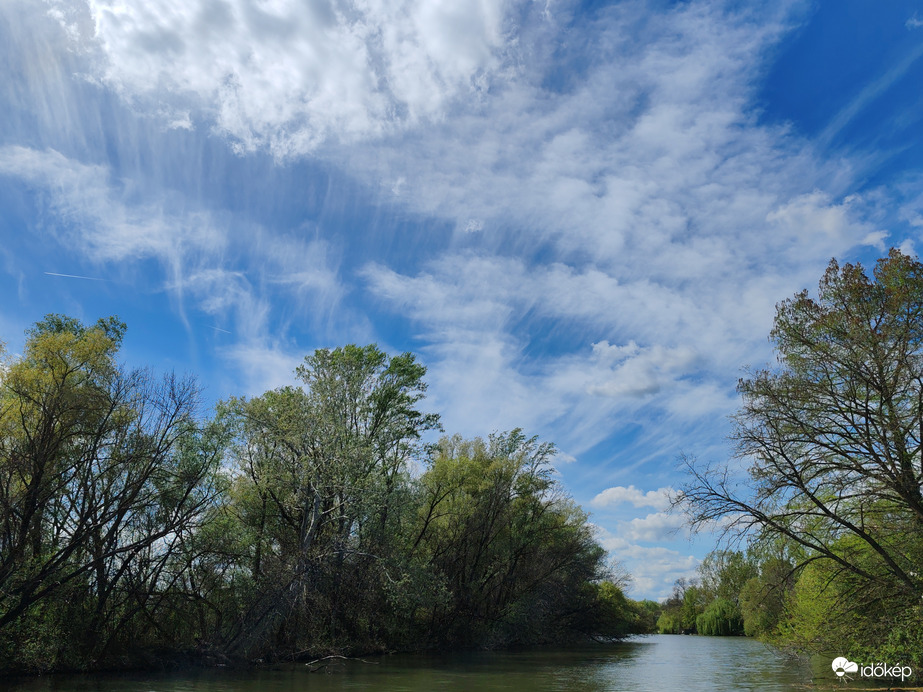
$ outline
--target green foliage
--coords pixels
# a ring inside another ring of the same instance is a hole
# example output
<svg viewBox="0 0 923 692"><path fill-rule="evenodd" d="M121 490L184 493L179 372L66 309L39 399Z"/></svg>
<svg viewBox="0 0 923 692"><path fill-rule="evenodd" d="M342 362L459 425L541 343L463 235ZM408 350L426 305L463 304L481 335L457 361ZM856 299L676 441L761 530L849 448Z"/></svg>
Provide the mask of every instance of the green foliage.
<svg viewBox="0 0 923 692"><path fill-rule="evenodd" d="M468 441L457 436L441 440L419 485L422 498L415 537L410 547L412 558L422 560L446 585L450 595L447 605L432 612L431 633L447 643L507 643L555 639L575 630L598 636L622 636L634 619L620 590L611 584L595 587L591 584L603 574L604 551L595 543L584 513L565 496L551 477L550 461L554 447L517 431Z"/></svg>
<svg viewBox="0 0 923 692"><path fill-rule="evenodd" d="M739 589L745 632L764 635L789 648L853 656L854 651L876 651L886 642L911 642L901 618L918 610L923 593L923 439L923 264L893 248L869 276L861 265L830 263L814 298L806 290L779 304L771 336L779 366L753 371L738 384L743 403L734 421L738 460L749 465L749 482L739 484L728 466L703 466L687 459L691 480L683 489L683 500L695 525L704 526L723 519L757 544L783 546L784 558L762 560L760 575L749 577ZM915 652L891 650L906 659Z"/></svg>
<svg viewBox="0 0 923 692"><path fill-rule="evenodd" d="M678 613L670 611L664 611L659 617L656 623L657 632L661 634L680 634L683 630L681 617Z"/></svg>
<svg viewBox="0 0 923 692"><path fill-rule="evenodd" d="M719 597L708 605L702 614L698 615L696 621L696 627L699 634L713 636L743 635L743 621L738 606L723 598Z"/></svg>
<svg viewBox="0 0 923 692"><path fill-rule="evenodd" d="M636 614L636 620L635 633L642 634L650 634L658 632L658 621L662 612L662 608L661 604L655 601L645 599L641 601L633 601L631 602Z"/></svg>
<svg viewBox="0 0 923 692"><path fill-rule="evenodd" d="M349 346L333 350L319 349L296 370L305 387L284 387L250 400L234 399L221 406L221 415L235 433L232 455L236 471L230 491L229 511L240 523L241 551L247 553L243 563L255 597L239 615L234 628L221 634L232 651L256 656L269 645L305 649L323 643L332 649L346 641L374 648L395 622L405 623L405 616L379 608L381 603L400 604L408 595L397 585L416 581L413 565L405 565L400 553L403 535L414 518L407 463L423 456L422 433L439 427L438 416L418 410L425 391L424 369L411 354L390 357L374 346ZM420 593L439 591L421 587ZM377 614L373 624L368 613Z"/></svg>
<svg viewBox="0 0 923 692"><path fill-rule="evenodd" d="M660 606L630 601L609 574L587 518L552 478L553 446L516 430L482 439L443 438L437 446L426 446L423 435L439 428L439 416L422 410L425 370L410 353L392 357L373 346L317 350L296 371L301 384L221 403L211 420L197 417L195 384L169 376L158 382L148 371L126 372L115 362L126 326L113 317L89 326L65 315L49 315L30 330L24 356L6 360L0 370L0 669L49 670L152 663L160 655L211 661L292 658L302 655L466 645L489 646L623 636L653 629Z"/></svg>
<svg viewBox="0 0 923 692"><path fill-rule="evenodd" d="M169 376L157 383L147 371L124 372L114 361L125 327L113 317L88 327L69 317L49 315L29 332L24 355L0 370L0 636L3 665L41 669L82 665L116 656L121 650L149 639L151 624L147 616L162 583L172 584L167 575L180 576L173 558L205 518L214 495L213 477L222 444L207 447L194 419L197 393L193 382Z"/></svg>
<svg viewBox="0 0 923 692"><path fill-rule="evenodd" d="M627 636L639 630L640 613L637 604L628 599L618 585L610 581L604 581L596 585L596 595L594 607L596 621L594 629L597 636L618 638Z"/></svg>

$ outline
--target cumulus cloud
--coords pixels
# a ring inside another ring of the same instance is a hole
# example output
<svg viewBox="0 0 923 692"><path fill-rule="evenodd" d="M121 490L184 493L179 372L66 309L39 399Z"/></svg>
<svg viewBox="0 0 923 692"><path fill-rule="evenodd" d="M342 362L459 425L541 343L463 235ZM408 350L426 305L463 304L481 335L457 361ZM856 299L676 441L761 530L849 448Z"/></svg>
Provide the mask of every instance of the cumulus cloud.
<svg viewBox="0 0 923 692"><path fill-rule="evenodd" d="M684 517L678 514L659 512L650 514L642 518L634 518L626 524L626 536L630 541L659 542L667 540L675 536L685 523Z"/></svg>
<svg viewBox="0 0 923 692"><path fill-rule="evenodd" d="M810 252L816 255L832 254L844 246L865 245L883 251L888 233L867 222L858 221L850 213L850 208L858 199L850 195L837 204L828 194L816 190L809 193L800 195L779 206L767 215L767 220L774 226L774 230L784 237L790 238L799 252Z"/></svg>
<svg viewBox="0 0 923 692"><path fill-rule="evenodd" d="M672 488L666 487L646 492L638 489L633 485L626 486L616 486L606 489L595 496L590 504L598 508L615 507L626 503L638 507L651 507L662 510L669 507Z"/></svg>
<svg viewBox="0 0 923 692"><path fill-rule="evenodd" d="M664 546L643 546L633 543L627 538L597 526L597 540L618 562L626 567L632 576L632 592L646 598L664 599L670 595L674 581L681 577L689 578L695 575L699 560L695 557Z"/></svg>
<svg viewBox="0 0 923 692"><path fill-rule="evenodd" d="M670 382L676 377L690 371L696 360L696 352L686 345L670 349L657 345L644 349L639 348L632 340L626 346L610 346L606 340L593 345L593 353L599 360L608 364L612 369L610 377L607 381L591 385L588 390L592 395L641 397L659 392L664 385Z"/></svg>

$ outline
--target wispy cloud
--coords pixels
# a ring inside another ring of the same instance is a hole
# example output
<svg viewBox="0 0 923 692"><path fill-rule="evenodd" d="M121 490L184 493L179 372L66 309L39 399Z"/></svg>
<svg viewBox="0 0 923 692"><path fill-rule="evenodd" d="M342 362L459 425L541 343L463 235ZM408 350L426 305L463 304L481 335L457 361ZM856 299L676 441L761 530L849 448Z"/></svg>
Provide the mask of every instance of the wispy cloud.
<svg viewBox="0 0 923 692"><path fill-rule="evenodd" d="M207 328L234 336L232 343L219 345L219 352L245 376L244 388L251 394L290 380L296 363L293 344L287 342L285 335L289 321L303 318L303 307L319 298L327 310L335 309L342 290L323 243L275 236L269 243L258 242L265 229L251 227L241 234L217 223L210 212L173 206L170 200L154 193L153 199L132 199L105 166L84 164L53 150L41 151L19 146L0 147L0 175L11 177L40 189L47 202L49 242L68 248L75 258L119 274L121 282L139 291L167 290L192 339L196 337L189 309L233 325L233 331L215 326ZM163 278L145 286L137 270L146 259L158 262L163 270ZM105 280L83 275L43 272L50 276L98 281ZM284 309L274 309L281 296L286 296Z"/></svg>
<svg viewBox="0 0 923 692"><path fill-rule="evenodd" d="M512 82L478 108L436 127L342 153L354 168L401 184L400 200L418 212L441 217L459 229L451 246L414 274L370 264L365 274L371 291L394 311L408 318L427 347L439 391L456 393L450 417L476 429L519 415L580 451L602 442L618 424L660 410L663 427L722 417L736 406L733 388L741 366L771 358L766 340L776 301L815 281L828 259L862 247L882 248L888 233L866 218L863 198L840 194L845 162L826 163L808 145L780 129L757 125L749 102L751 85L768 46L785 30L785 16L736 14L706 3L690 3L663 14L641 17L639 4L613 8L583 30L593 37L596 56L575 89L537 91L535 78ZM535 333L550 334L556 349L533 360L531 341ZM540 58L525 71L545 69ZM469 219L478 219L479 232L472 234ZM647 415L645 425L655 425L656 415ZM464 406L474 398L485 405Z"/></svg>
<svg viewBox="0 0 923 692"><path fill-rule="evenodd" d="M819 145L826 147L870 104L880 97L898 81L923 54L923 44L909 53L896 64L864 87L845 107L841 109L824 129L818 139ZM923 25L916 17L907 20L907 27L912 29Z"/></svg>
<svg viewBox="0 0 923 692"><path fill-rule="evenodd" d="M59 241L83 252L95 261L117 263L129 260L158 259L168 267L175 280L182 281L183 267L192 256L220 253L227 240L202 214L173 214L161 203L126 204L122 199L118 184L109 179L109 170L103 166L82 163L53 150L39 150L13 145L0 148L0 175L12 176L50 192L49 205L56 218L49 228Z"/></svg>
<svg viewBox="0 0 923 692"><path fill-rule="evenodd" d="M16 41L26 85L5 87L21 144L0 147L0 172L39 192L46 234L88 264L42 266L147 282L173 296L175 310L206 332L216 352L249 393L288 381L303 352L331 341L395 341L420 353L429 370L429 404L442 413L447 429L473 435L520 426L560 443L575 493L608 513L620 502L657 511L644 517L616 517L624 536L605 535L606 545L636 559L637 578L659 593L695 566L694 557L637 543L661 539L676 520L661 513L674 458L679 449L721 451L740 367L771 360L767 336L777 301L816 281L829 258L877 252L893 239L876 210L888 203L886 190L868 190L849 157L830 155L830 146L923 55L919 50L881 74L832 119L818 142L762 121L755 89L800 3L751 5L705 0L668 4L630 0L582 13L571 0L552 3L415 0L334 2L283 0L152 0L146 3L50 0L45 4L13 3L42 35ZM170 173L210 163L218 150L235 164L235 190L247 188L256 161L288 183L260 210L188 191ZM313 186L308 165L335 172L360 191L320 223L317 209L296 203ZM906 193L901 217L914 229L923 211L916 194ZM390 214L395 222L377 238L375 220ZM153 263L161 274L137 271Z"/></svg>
<svg viewBox="0 0 923 692"><path fill-rule="evenodd" d="M542 11L528 4L357 3L334 8L324 3L197 3L157 0L142 6L95 0L89 4L90 26L62 2L52 4L67 32L94 59L92 77L136 107L188 126L206 125L244 151L265 151L284 159L315 152L379 190L393 190L393 204L423 219L441 219L458 229L448 246L430 246L414 271L370 263L361 274L379 306L410 321L429 360L435 399L451 424L470 431L521 425L548 431L575 454L610 436L619 416L660 410L662 425L686 424L730 412L737 367L769 356L765 341L775 301L812 280L829 257L862 245L881 247L887 234L863 218L863 199L840 194L844 162L824 163L807 143L756 122L751 103L753 80L768 50L787 29L786 9L730 10L719 3L693 2L655 13L643 2L624 3L580 20L579 33L593 49L577 54L565 49L573 15L567 3ZM152 256L169 268L171 290L192 296L209 315L236 310L234 333L272 350L285 341L269 339L272 285L291 294L308 291L328 311L343 295L325 245L264 229L254 235L264 269L254 273L255 263L212 263L209 258L229 253L234 241L205 215L174 217L155 203L122 204L105 169L76 163L54 152L6 148L0 167L53 188L59 211L82 219L82 243L93 257L107 261ZM554 78L555 65L574 58L579 79ZM535 332L547 332L554 347L534 351L530 343Z"/></svg>

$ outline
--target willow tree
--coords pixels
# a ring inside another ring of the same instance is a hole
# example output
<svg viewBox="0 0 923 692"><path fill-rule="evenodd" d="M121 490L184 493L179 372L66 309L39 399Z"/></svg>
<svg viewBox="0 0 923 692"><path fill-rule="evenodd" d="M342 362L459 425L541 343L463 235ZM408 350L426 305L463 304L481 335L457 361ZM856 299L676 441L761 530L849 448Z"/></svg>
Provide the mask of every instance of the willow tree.
<svg viewBox="0 0 923 692"><path fill-rule="evenodd" d="M119 639L130 639L142 614L148 615L152 597L165 584L161 579L179 543L195 529L212 499L208 478L218 455L202 455L195 450L197 390L193 382L169 375L159 380L144 370L125 371L114 361L126 326L113 317L88 327L66 316L49 315L30 331L23 355L0 368L0 643L11 648L4 652L8 665L55 666L57 656L75 655L72 665L106 654ZM26 651L26 641L36 650Z"/></svg>
<svg viewBox="0 0 923 692"><path fill-rule="evenodd" d="M556 448L518 430L490 435L487 439L443 438L433 453L428 469L419 480L421 498L417 528L411 536L411 552L416 559L423 560L434 583L443 589L446 597L421 604L419 617L429 629L428 638L444 645L532 643L572 638L575 634L613 636L624 634L627 617L617 606L621 593L615 583L598 593L597 582L609 576L604 563L605 551L597 544L585 514L572 501L554 478L550 463Z"/></svg>
<svg viewBox="0 0 923 692"><path fill-rule="evenodd" d="M708 466L689 460L690 480L680 496L697 526L723 521L733 528L783 540L795 547L796 568L811 562L822 562L830 580L837 581L840 600L852 610L863 604L880 612L919 603L923 593L923 448L923 264L893 249L877 263L871 278L859 264L830 263L814 299L806 290L779 304L770 338L777 352L778 366L755 371L738 383L742 406L734 418L735 464L743 463L750 473L742 482L728 465Z"/></svg>

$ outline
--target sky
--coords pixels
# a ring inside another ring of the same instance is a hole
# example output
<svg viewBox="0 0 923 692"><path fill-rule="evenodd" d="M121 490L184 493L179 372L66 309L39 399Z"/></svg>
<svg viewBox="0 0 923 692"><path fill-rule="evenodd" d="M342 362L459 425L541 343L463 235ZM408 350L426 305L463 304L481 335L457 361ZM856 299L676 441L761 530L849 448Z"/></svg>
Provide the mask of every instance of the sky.
<svg viewBox="0 0 923 692"><path fill-rule="evenodd" d="M88 322L115 314L129 325L121 356L127 364L197 375L205 404L295 383L294 368L315 348L374 343L392 354L413 351L428 369L427 409L440 413L446 433L474 437L518 427L558 446L556 468L566 489L590 514L601 542L634 577L630 596L663 598L677 577L690 577L715 538L689 535L665 498L684 481L677 459L726 460L738 378L775 361L768 338L776 303L817 283L830 258L869 265L892 245L914 255L923 242L923 8L922 0L812 2L489 0L3 0L0 4L0 323L0 337L13 355L22 351L25 330L47 313L64 313Z"/></svg>

